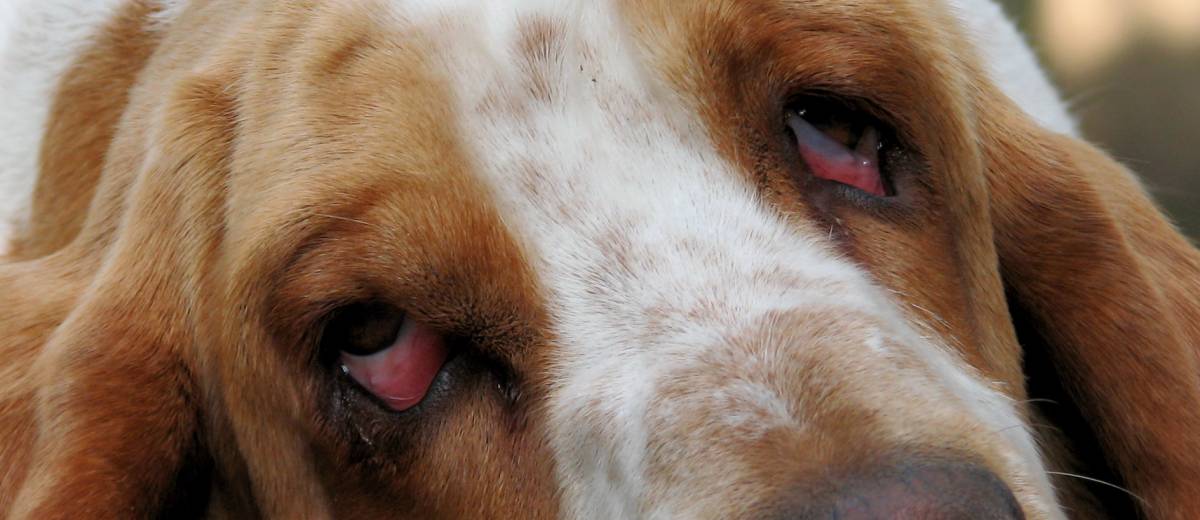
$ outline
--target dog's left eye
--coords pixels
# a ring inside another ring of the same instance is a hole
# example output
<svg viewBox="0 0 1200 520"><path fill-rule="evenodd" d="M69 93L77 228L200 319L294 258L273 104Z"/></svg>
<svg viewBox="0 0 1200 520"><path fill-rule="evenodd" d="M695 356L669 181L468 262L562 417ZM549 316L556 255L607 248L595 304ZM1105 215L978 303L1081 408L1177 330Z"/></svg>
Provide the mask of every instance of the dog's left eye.
<svg viewBox="0 0 1200 520"><path fill-rule="evenodd" d="M883 147L880 124L833 102L825 100L808 100L794 106L786 115L786 123L795 138L801 156L814 177L850 186L879 197L888 197L888 191L880 160L880 153Z"/></svg>
<svg viewBox="0 0 1200 520"><path fill-rule="evenodd" d="M326 324L322 337L323 348L339 353L339 361L344 371L357 383L393 410L402 411L414 407L422 401L448 358L448 349L440 334L390 305L374 303L352 305L342 309Z"/></svg>

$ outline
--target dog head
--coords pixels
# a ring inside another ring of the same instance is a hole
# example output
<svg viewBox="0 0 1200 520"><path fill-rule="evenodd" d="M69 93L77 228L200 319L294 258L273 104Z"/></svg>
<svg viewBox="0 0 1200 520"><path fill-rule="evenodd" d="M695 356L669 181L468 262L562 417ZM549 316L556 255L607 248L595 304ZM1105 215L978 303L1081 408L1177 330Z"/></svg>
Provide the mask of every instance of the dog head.
<svg viewBox="0 0 1200 520"><path fill-rule="evenodd" d="M1131 175L1088 144L1041 128L994 83L953 11L929 2L689 1L663 2L211 2L164 14L141 2L129 7L70 74L97 82L96 60L117 57L133 64L98 79L128 83L128 105L62 98L43 151L47 172L86 117L112 118L99 178L85 212L41 219L56 230L39 239L56 252L7 269L25 269L23 321L42 315L30 383L28 442L14 513L39 518L88 508L97 514L206 508L211 513L276 516L809 518L829 515L1039 518L1120 502L1158 519L1199 511L1200 396L1196 354L1200 268L1197 254L1154 208ZM1110 475L1136 497L1073 489L1055 475L1078 465ZM1030 404L1051 393L1062 408ZM1078 422L1043 424L1078 412Z"/></svg>

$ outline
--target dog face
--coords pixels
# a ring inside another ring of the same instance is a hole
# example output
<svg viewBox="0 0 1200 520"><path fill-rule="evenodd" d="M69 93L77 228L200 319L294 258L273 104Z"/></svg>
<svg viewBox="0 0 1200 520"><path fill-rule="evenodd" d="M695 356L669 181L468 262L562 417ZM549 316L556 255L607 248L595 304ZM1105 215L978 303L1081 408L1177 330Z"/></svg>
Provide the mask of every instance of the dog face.
<svg viewBox="0 0 1200 520"><path fill-rule="evenodd" d="M35 205L34 224L63 229L29 241L7 281L32 303L8 323L45 323L22 340L36 358L34 369L18 377L35 399L8 413L25 421L10 433L33 448L2 453L29 468L5 480L14 512L41 518L82 497L99 512L199 509L236 516L679 518L928 515L935 517L1062 518L1065 508L1096 508L1085 489L1056 494L1050 478L1093 442L1142 510L1159 518L1195 510L1200 391L1195 375L1197 255L1162 219L1123 170L1083 143L1039 129L991 83L947 8L908 1L674 1L668 2L359 2L263 6L221 1L164 12L140 3L124 9L99 44L69 73L96 80L95 61L133 40L129 70L100 76L129 86L128 105L63 106L43 145L47 169L71 135L71 118L114 118L89 210L61 217ZM1045 359L1089 426L1085 438L1035 431L1043 412L1029 406L1030 358ZM15 283L17 268L59 289Z"/></svg>

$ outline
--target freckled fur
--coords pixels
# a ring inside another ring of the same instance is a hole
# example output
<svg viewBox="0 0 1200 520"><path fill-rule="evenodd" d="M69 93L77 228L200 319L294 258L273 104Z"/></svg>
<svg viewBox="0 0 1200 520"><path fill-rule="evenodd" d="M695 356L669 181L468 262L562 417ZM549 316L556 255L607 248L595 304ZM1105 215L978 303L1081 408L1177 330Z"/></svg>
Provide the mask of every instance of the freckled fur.
<svg viewBox="0 0 1200 520"><path fill-rule="evenodd" d="M0 183L28 184L37 163L37 187L0 204L0 218L18 216L0 271L0 356L0 514L13 518L152 517L175 508L207 508L207 516L480 518L761 517L826 474L869 471L880 461L930 455L980 464L1011 486L1028 519L1059 518L1088 509L1046 470L1063 467L1071 441L1035 431L1004 288L1031 309L1106 455L1153 519L1188 518L1200 511L1199 436L1200 257L1154 207L1129 172L1071 134L1070 119L1012 28L990 1L954 0L945 5L912 2L805 0L521 1L190 2L129 0L104 22L83 20L69 39L86 43L31 86L58 85L19 123L44 128L34 149L0 148ZM338 302L385 298L439 329L470 338L514 373L513 392L487 374L461 382L467 390L409 430L329 396L329 382L313 367L315 323ZM908 138L923 176L903 187L914 207L900 215L874 216L797 184L773 114L798 85L869 99Z"/></svg>

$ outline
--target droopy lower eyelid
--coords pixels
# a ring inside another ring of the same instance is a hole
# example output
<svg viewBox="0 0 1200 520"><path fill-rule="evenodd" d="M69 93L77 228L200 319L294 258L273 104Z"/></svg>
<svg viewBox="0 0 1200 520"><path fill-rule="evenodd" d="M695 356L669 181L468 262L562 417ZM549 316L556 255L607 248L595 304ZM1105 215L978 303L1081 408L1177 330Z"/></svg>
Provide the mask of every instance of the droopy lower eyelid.
<svg viewBox="0 0 1200 520"><path fill-rule="evenodd" d="M422 401L448 359L449 349L442 335L425 324L406 318L398 331L383 348L365 355L360 355L342 350L339 360L343 371L353 379L356 383L394 411L403 411L414 407Z"/></svg>
<svg viewBox="0 0 1200 520"><path fill-rule="evenodd" d="M884 197L888 195L880 165L881 135L875 126L866 126L856 141L853 149L818 128L808 121L798 112L788 116L787 123L795 137L800 154L814 177L836 182L850 186L879 197Z"/></svg>

